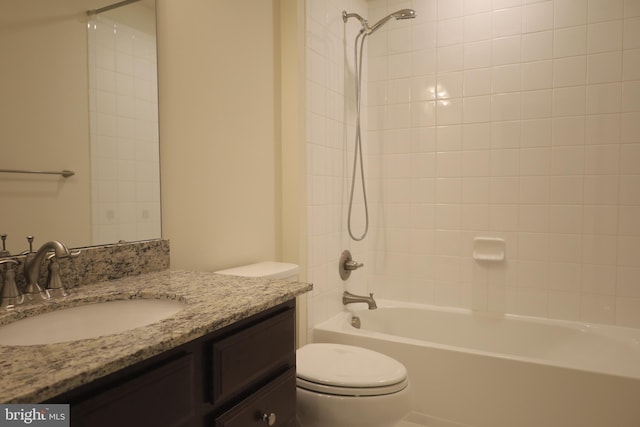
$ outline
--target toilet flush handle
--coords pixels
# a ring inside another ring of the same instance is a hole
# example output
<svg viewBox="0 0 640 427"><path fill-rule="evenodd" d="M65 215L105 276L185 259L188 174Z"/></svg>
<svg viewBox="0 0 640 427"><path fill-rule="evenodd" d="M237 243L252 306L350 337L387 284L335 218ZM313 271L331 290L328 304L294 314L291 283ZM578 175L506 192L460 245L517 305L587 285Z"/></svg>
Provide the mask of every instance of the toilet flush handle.
<svg viewBox="0 0 640 427"><path fill-rule="evenodd" d="M273 412L269 412L271 413L264 413L262 417L262 421L264 421L269 426L274 426L276 422L276 414Z"/></svg>

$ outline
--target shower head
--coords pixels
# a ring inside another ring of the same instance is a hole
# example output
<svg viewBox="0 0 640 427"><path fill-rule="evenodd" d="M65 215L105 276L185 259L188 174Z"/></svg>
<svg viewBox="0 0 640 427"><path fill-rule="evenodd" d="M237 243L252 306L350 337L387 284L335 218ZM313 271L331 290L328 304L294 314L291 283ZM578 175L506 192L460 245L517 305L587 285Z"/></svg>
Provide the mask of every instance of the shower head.
<svg viewBox="0 0 640 427"><path fill-rule="evenodd" d="M367 20L363 18L357 13L348 13L344 10L342 14L343 18L343 22L346 23L349 18L353 17L359 20L362 26L362 32L365 32L367 35L372 33L378 29L382 26L392 18L395 18L396 20L407 19L412 19L416 17L416 12L412 9L403 9L392 13L386 16L380 20L370 27Z"/></svg>
<svg viewBox="0 0 640 427"><path fill-rule="evenodd" d="M416 12L412 9L403 9L393 13L392 16L396 19L412 19L416 17Z"/></svg>
<svg viewBox="0 0 640 427"><path fill-rule="evenodd" d="M368 33L370 34L374 32L382 26L392 18L394 18L397 20L412 19L416 17L416 12L412 9L403 9L398 11L397 11L390 14L380 20L372 26L368 28Z"/></svg>

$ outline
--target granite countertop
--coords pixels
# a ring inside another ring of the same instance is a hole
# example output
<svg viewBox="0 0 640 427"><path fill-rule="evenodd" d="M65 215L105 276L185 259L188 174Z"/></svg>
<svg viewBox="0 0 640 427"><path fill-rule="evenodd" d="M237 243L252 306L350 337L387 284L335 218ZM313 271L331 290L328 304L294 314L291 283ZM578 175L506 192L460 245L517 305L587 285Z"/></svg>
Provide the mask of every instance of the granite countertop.
<svg viewBox="0 0 640 427"><path fill-rule="evenodd" d="M0 346L0 403L37 403L87 383L251 316L311 290L312 285L306 283L230 276L211 273L165 270L157 272L74 288L67 298L21 307L0 314L0 325L43 312L87 303L140 298L162 298L180 300L186 307L171 317L150 325L103 337L56 344L25 346Z"/></svg>

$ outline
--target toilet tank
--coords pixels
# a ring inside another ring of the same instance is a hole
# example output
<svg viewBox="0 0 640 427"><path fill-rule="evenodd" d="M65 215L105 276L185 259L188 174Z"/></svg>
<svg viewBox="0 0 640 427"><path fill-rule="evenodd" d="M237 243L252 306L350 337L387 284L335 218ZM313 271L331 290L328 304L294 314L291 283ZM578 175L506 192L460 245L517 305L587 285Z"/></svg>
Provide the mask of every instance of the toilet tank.
<svg viewBox="0 0 640 427"><path fill-rule="evenodd" d="M282 279L292 281L298 280L299 268L297 264L281 262L268 261L245 265L217 271L215 273L220 274L247 277L255 277L271 279Z"/></svg>

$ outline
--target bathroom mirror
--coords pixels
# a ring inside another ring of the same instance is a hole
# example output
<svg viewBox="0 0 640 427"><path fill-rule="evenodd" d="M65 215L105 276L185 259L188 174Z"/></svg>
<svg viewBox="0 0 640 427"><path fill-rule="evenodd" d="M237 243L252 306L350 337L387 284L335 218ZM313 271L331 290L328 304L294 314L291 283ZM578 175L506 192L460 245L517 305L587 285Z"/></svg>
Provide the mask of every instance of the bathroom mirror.
<svg viewBox="0 0 640 427"><path fill-rule="evenodd" d="M6 249L15 255L29 248L25 236L35 235L34 248L49 240L61 240L71 247L79 247L160 238L160 203L156 53L155 42L155 1L79 0L0 0L0 148L0 169L53 172L72 171L73 176L0 172L0 234L8 234ZM86 12L90 10L100 11L90 17Z"/></svg>

